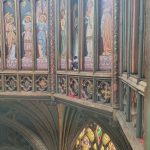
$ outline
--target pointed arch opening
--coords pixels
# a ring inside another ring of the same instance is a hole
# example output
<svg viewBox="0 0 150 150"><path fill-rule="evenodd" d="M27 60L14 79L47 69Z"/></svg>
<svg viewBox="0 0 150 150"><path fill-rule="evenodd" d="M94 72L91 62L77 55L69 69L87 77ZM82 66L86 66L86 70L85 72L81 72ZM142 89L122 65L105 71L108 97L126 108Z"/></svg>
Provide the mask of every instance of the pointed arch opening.
<svg viewBox="0 0 150 150"><path fill-rule="evenodd" d="M74 145L74 150L117 150L117 149L112 140L110 137L102 127L98 124L92 121L93 122L89 122L83 129L76 140L75 147Z"/></svg>

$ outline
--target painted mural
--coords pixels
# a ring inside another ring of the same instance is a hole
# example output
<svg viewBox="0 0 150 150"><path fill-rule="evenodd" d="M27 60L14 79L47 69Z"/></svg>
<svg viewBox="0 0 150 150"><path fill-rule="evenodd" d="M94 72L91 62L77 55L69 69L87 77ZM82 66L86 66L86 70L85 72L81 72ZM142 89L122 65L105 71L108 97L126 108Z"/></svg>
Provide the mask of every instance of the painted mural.
<svg viewBox="0 0 150 150"><path fill-rule="evenodd" d="M15 69L17 66L17 58L16 60L17 55L16 44L17 43L16 40L16 31L15 14L15 5L14 0L8 0L4 2L4 21L5 37L5 47L6 63L6 67L9 69Z"/></svg>
<svg viewBox="0 0 150 150"><path fill-rule="evenodd" d="M32 24L32 19L31 8L31 4L30 0L23 0L21 1L20 2L20 12L21 28L21 49L22 65L22 69L31 69L33 64L32 56L33 50L33 41Z"/></svg>
<svg viewBox="0 0 150 150"><path fill-rule="evenodd" d="M100 40L101 45L99 61L99 66L100 70L111 70L112 64L112 51L113 47L112 43L113 39L113 0L102 0L101 5L101 23L100 27L101 33L101 38L100 36L101 42Z"/></svg>
<svg viewBox="0 0 150 150"><path fill-rule="evenodd" d="M67 63L67 59L66 61L67 55L67 16L66 12L67 14L66 6L66 2L65 0L61 0L60 3L60 58L61 56L60 60L61 58L60 68L62 69L66 69Z"/></svg>
<svg viewBox="0 0 150 150"><path fill-rule="evenodd" d="M2 69L2 35L0 31L0 69ZM2 15L0 13L0 21L2 19ZM1 76L0 79L0 83L2 83L1 80ZM2 23L0 23L0 26L2 26ZM1 86L0 88L1 90Z"/></svg>
<svg viewBox="0 0 150 150"><path fill-rule="evenodd" d="M70 63L71 61L72 70L77 71L78 69L78 63L79 55L78 57L79 49L79 29L78 18L79 20L78 13L78 0L71 2L73 3L72 5L71 20L72 18L71 22L72 30L71 28L72 32L71 30L72 36L72 50L71 59Z"/></svg>
<svg viewBox="0 0 150 150"><path fill-rule="evenodd" d="M1 55L2 51L1 45L2 46L0 42L0 70L2 67L2 62L1 57L2 53ZM0 35L0 41L1 39L1 33Z"/></svg>
<svg viewBox="0 0 150 150"><path fill-rule="evenodd" d="M84 30L85 28L84 33L84 69L87 70L92 70L93 68L93 63L94 65L93 61L94 43L94 39L93 41L94 35L94 0L86 0L84 1L85 5L85 11L84 26L85 24Z"/></svg>
<svg viewBox="0 0 150 150"><path fill-rule="evenodd" d="M1 61L2 55L2 35L0 31L0 70L2 67L2 59ZM0 19L1 21L1 17L2 17L0 13ZM1 22L0 25L1 27ZM1 82L0 81L0 83L1 83Z"/></svg>
<svg viewBox="0 0 150 150"><path fill-rule="evenodd" d="M48 22L48 18L47 18L48 16L47 11L48 13L47 1L45 0L37 0L36 3L36 30L37 36L36 34L37 42L37 69L47 69L47 36Z"/></svg>
<svg viewBox="0 0 150 150"><path fill-rule="evenodd" d="M78 138L76 141L76 144L74 149L77 150L116 150L116 149L108 134L106 134L100 126L93 122L92 122L88 124L86 128L83 129Z"/></svg>

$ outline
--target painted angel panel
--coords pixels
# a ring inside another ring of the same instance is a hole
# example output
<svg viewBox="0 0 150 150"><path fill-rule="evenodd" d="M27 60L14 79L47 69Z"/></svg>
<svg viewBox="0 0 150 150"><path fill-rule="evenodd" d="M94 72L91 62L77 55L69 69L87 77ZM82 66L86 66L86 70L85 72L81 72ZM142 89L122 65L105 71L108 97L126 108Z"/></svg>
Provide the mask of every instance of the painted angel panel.
<svg viewBox="0 0 150 150"><path fill-rule="evenodd" d="M37 0L36 3L36 30L37 36L36 34L37 42L37 69L47 69L47 35L48 25L47 27L48 23L48 18L47 18L48 16L47 11L48 13L47 5L47 1L45 0Z"/></svg>
<svg viewBox="0 0 150 150"><path fill-rule="evenodd" d="M93 48L94 42L93 40L94 36L94 0L87 0L85 1L86 7L85 11L84 26L85 31L84 34L84 40L85 38L84 45L84 69L87 70L92 70L93 68L93 56L94 46Z"/></svg>
<svg viewBox="0 0 150 150"><path fill-rule="evenodd" d="M113 0L102 0L101 6L102 10L101 15L102 13L101 18L101 22L100 27L101 33L100 37L101 41L100 40L101 45L100 54L99 62L99 66L100 70L111 70L112 62L112 57L113 41Z"/></svg>
<svg viewBox="0 0 150 150"><path fill-rule="evenodd" d="M14 0L8 0L4 2L4 21L5 37L5 46L6 62L6 68L9 69L16 69L17 65L17 58L16 60L17 56L16 43L16 31L15 14L15 5Z"/></svg>
<svg viewBox="0 0 150 150"><path fill-rule="evenodd" d="M2 42L0 42L0 70L2 67L2 59L1 61L2 53ZM0 41L2 41L2 35L0 31ZM2 17L0 13L0 19L1 21L1 17ZM1 27L1 22L0 25Z"/></svg>
<svg viewBox="0 0 150 150"><path fill-rule="evenodd" d="M71 7L72 5L71 18L71 32L72 36L70 37L72 37L71 41L72 47L70 59L72 60L70 60L71 64L71 69L75 71L78 70L78 62L79 56L78 58L79 48L79 31L78 27L79 29L78 18L79 20L78 11L78 0L74 1L73 0Z"/></svg>
<svg viewBox="0 0 150 150"><path fill-rule="evenodd" d="M60 3L60 55L61 59L60 66L61 69L66 69L67 64L66 60L67 46L67 16L66 12L67 14L66 8L66 4L65 0L61 0Z"/></svg>
<svg viewBox="0 0 150 150"><path fill-rule="evenodd" d="M33 40L32 23L31 7L31 3L30 0L24 0L20 1L20 12L21 28L21 48L22 64L22 69L31 69L33 64L32 60L33 44Z"/></svg>
<svg viewBox="0 0 150 150"><path fill-rule="evenodd" d="M2 49L1 45L2 46L0 42L0 70L2 67L2 62L1 57ZM0 35L0 41L1 39L1 33Z"/></svg>

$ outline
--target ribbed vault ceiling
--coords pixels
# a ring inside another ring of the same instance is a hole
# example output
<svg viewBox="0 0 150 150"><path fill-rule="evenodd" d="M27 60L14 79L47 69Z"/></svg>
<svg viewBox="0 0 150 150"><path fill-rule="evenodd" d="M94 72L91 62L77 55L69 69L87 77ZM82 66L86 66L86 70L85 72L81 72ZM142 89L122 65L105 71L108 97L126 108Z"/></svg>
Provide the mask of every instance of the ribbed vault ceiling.
<svg viewBox="0 0 150 150"><path fill-rule="evenodd" d="M36 150L72 150L75 144L76 140L80 133L87 124L91 121L93 121L100 125L110 136L113 142L119 150L130 150L130 146L129 146L127 141L124 136L120 127L110 119L112 117L105 117L98 113L94 113L87 109L83 109L80 107L70 106L67 104L56 103L51 101L32 100L24 101L6 102L0 102L0 128L5 128L16 133L16 136L19 137L29 145L30 149L18 149L21 150L32 150L32 148ZM14 142L13 139L11 144L6 137L5 142L5 145L0 144L0 148L6 150ZM17 146L11 149L17 150ZM2 133L6 135L5 131ZM19 148L19 144L23 144L19 142L18 146ZM1 137L0 141L2 141Z"/></svg>

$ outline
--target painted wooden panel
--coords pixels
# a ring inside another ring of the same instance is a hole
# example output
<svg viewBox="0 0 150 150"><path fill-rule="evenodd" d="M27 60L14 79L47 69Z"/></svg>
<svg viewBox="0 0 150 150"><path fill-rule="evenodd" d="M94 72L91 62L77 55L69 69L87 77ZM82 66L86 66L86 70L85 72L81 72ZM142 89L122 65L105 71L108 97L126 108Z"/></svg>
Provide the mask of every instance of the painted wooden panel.
<svg viewBox="0 0 150 150"><path fill-rule="evenodd" d="M4 1L3 5L4 13L3 22L4 20L3 26L4 24L4 28L5 36L4 34L5 40L5 50L6 64L6 68L9 69L16 69L17 65L17 51L16 47L17 43L16 38L17 40L16 33L16 23L15 19L16 21L15 10L15 4L14 0L6 0L8 1Z"/></svg>
<svg viewBox="0 0 150 150"><path fill-rule="evenodd" d="M79 54L79 17L78 10L79 12L78 8L79 10L78 0L74 0L76 1L71 1L70 14L70 30L71 34L70 32L71 42L70 41L71 45L70 52L69 61L70 65L70 69L76 71L78 70Z"/></svg>
<svg viewBox="0 0 150 150"><path fill-rule="evenodd" d="M60 27L60 44L59 42L60 46L59 44L60 48L60 61L61 59L60 64L60 68L62 69L66 69L67 65L67 5L66 0L60 0L60 13L59 11L60 15L59 21Z"/></svg>
<svg viewBox="0 0 150 150"><path fill-rule="evenodd" d="M101 3L100 15L101 13L100 29L101 33L100 38L100 51L99 62L99 66L100 70L110 70L112 67L112 59L113 43L113 0L102 0Z"/></svg>
<svg viewBox="0 0 150 150"><path fill-rule="evenodd" d="M2 32L0 32L0 70L2 67ZM2 26L1 20L2 18L1 14L2 15L1 13L0 15L0 26Z"/></svg>
<svg viewBox="0 0 150 150"><path fill-rule="evenodd" d="M95 1L93 0L85 0L84 3L85 7L84 12L84 46L83 55L84 57L83 62L84 70L93 70L94 59L93 55L94 51L94 9Z"/></svg>
<svg viewBox="0 0 150 150"><path fill-rule="evenodd" d="M33 32L32 23L33 21L32 16L31 5L31 1L29 0L21 0L20 3L20 19L21 23L20 21L21 35L21 51L22 65L22 69L32 69L33 65Z"/></svg>
<svg viewBox="0 0 150 150"><path fill-rule="evenodd" d="M37 65L37 69L46 69L48 68L47 57L47 52L48 44L47 45L48 37L47 39L48 32L47 34L48 30L48 13L47 0L37 0L36 3L36 43L37 43L36 47Z"/></svg>

